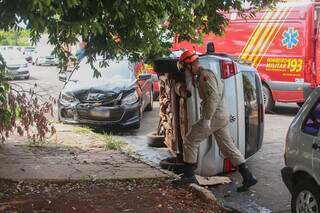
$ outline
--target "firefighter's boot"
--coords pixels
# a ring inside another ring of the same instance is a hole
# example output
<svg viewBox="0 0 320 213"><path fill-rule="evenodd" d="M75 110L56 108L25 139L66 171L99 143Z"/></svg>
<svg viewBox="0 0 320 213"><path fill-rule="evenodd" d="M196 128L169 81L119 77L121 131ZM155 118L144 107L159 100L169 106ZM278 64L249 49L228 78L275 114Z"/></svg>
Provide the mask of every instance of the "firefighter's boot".
<svg viewBox="0 0 320 213"><path fill-rule="evenodd" d="M194 171L196 167L195 164L193 164L185 163L184 172L182 176L177 179L173 180L172 183L173 185L177 186L181 186L193 183L197 183L197 181L195 177Z"/></svg>
<svg viewBox="0 0 320 213"><path fill-rule="evenodd" d="M237 190L239 192L243 192L248 191L250 187L256 184L257 184L258 180L256 178L249 170L245 163L241 163L238 168L241 175L243 179L242 186L238 187Z"/></svg>

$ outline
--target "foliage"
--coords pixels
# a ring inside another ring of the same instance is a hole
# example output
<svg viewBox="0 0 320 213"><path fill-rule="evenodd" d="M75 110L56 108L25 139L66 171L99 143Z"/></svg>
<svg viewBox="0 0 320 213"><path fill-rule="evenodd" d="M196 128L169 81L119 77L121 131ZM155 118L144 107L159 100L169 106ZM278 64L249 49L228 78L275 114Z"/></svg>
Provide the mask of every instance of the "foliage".
<svg viewBox="0 0 320 213"><path fill-rule="evenodd" d="M97 54L101 55L107 60L126 56L131 59L137 59L143 57L151 59L168 53L174 33L178 34L180 40L188 40L199 42L203 33L211 32L221 34L228 21L224 16L222 12L237 9L240 13L251 16L253 12L267 5L274 4L275 0L163 0L159 1L149 0L27 0L0 0L0 30L10 31L19 29L22 23L26 24L26 29L30 31L31 41L34 42L38 41L43 33L49 33L49 42L55 46L55 52L60 57L61 66L66 69L68 53L64 50L63 45L76 43L80 37L88 44L86 50L88 60L92 66ZM25 101L26 95L16 95L15 101L10 101L12 96L10 86L0 76L0 99L2 103L1 122L2 126L0 132L4 136L16 126L15 120L16 116L14 108L19 105L30 106ZM49 108L45 105L37 110L29 111L31 115L27 113L28 117L23 117L28 125L43 121L43 113ZM35 108L39 103L28 102ZM247 10L243 8L244 2L248 5ZM41 134L46 129L39 128ZM1 75L4 68L1 64ZM34 116L40 116L36 120ZM27 126L23 127L28 130Z"/></svg>
<svg viewBox="0 0 320 213"><path fill-rule="evenodd" d="M7 137L15 130L21 135L26 134L30 140L35 141L43 141L47 132L55 133L54 127L50 125L46 117L46 113L53 113L52 104L47 101L43 101L43 97L35 92L36 84L27 91L24 90L21 85L15 83L11 83L6 81L5 70L5 62L3 58L0 53L0 141L4 142ZM53 97L50 101L54 102Z"/></svg>
<svg viewBox="0 0 320 213"><path fill-rule="evenodd" d="M120 140L115 138L110 134L105 133L103 140L104 140L104 149L107 150L111 150L122 151L123 149L124 144L123 141Z"/></svg>
<svg viewBox="0 0 320 213"><path fill-rule="evenodd" d="M248 4L252 5L246 9L243 8L243 0L200 0L196 1L192 0L165 0L161 1L147 0L54 0L2 0L0 3L0 29L6 30L18 27L18 22L26 23L27 27L30 31L32 41L37 41L44 32L48 32L50 43L56 46L56 49L65 64L67 55L63 50L63 44L67 44L74 43L78 41L79 36L88 42L88 48L89 60L91 63L97 53L104 56L106 59L110 59L125 55L135 59L145 56L152 58L169 52L167 51L174 33L178 33L183 40L197 40L201 39L201 32L206 33L210 32L221 34L225 25L227 24L227 20L221 12L236 9L241 12L249 11L250 15L253 11L275 2L277 0L247 0Z"/></svg>
<svg viewBox="0 0 320 213"><path fill-rule="evenodd" d="M30 45L29 39L30 35L30 31L28 30L15 30L5 31L1 30L0 33L0 45L9 45L22 46L26 46Z"/></svg>
<svg viewBox="0 0 320 213"><path fill-rule="evenodd" d="M46 114L50 113L53 114L53 110L51 102L41 100L43 98L35 92L36 85L28 91L25 91L20 85L13 83L8 84L7 82L4 82L4 89L0 96L0 141L4 142L6 138L11 133L16 129L19 135L27 135L30 141L34 143L43 142L47 133L49 132L54 133L55 131L54 127L49 123L47 119Z"/></svg>
<svg viewBox="0 0 320 213"><path fill-rule="evenodd" d="M88 127L84 126L82 127L77 127L72 130L74 133L81 134L92 134L92 129Z"/></svg>

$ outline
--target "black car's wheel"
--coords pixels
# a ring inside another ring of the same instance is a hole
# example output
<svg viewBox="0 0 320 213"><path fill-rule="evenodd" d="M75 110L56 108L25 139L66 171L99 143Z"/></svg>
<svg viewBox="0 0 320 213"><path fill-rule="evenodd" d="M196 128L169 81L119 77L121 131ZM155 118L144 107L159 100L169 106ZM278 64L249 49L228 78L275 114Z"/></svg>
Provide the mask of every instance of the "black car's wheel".
<svg viewBox="0 0 320 213"><path fill-rule="evenodd" d="M161 160L159 164L162 169L165 169L173 172L177 174L180 174L184 172L185 170L185 164L180 162L177 162L177 158L175 157L171 157Z"/></svg>
<svg viewBox="0 0 320 213"><path fill-rule="evenodd" d="M153 88L150 92L150 102L147 106L145 110L148 111L152 111L153 109Z"/></svg>
<svg viewBox="0 0 320 213"><path fill-rule="evenodd" d="M307 180L302 180L293 188L291 204L291 208L293 213L301 213L312 212L316 213L320 212L320 191L318 186L313 181Z"/></svg>
<svg viewBox="0 0 320 213"><path fill-rule="evenodd" d="M270 91L269 88L264 85L263 86L263 98L264 108L265 112L271 112L273 110L275 103L273 99Z"/></svg>
<svg viewBox="0 0 320 213"><path fill-rule="evenodd" d="M147 140L148 146L153 147L159 148L163 147L167 147L166 146L164 142L164 136L162 135L156 135L158 134L154 132L147 135Z"/></svg>

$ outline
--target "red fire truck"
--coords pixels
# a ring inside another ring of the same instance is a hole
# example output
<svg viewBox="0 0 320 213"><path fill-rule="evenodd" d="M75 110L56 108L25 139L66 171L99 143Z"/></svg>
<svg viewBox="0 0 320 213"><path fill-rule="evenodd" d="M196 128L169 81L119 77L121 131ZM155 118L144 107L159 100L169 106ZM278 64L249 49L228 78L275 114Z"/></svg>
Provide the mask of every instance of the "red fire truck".
<svg viewBox="0 0 320 213"><path fill-rule="evenodd" d="M257 69L263 82L264 101L266 110L269 111L274 107L275 102L295 102L301 105L305 100L313 89L320 84L320 36L319 27L320 1L311 1L305 0L300 2L280 3L272 10L267 10L256 13L256 17L244 19L235 12L228 13L226 16L230 21L225 33L222 37L218 37L212 34L206 35L202 45L197 45L186 42L174 42L173 46L173 50L184 49L194 49L199 52L205 53L207 43L214 42L216 52L221 52L236 56L251 62L252 66Z"/></svg>

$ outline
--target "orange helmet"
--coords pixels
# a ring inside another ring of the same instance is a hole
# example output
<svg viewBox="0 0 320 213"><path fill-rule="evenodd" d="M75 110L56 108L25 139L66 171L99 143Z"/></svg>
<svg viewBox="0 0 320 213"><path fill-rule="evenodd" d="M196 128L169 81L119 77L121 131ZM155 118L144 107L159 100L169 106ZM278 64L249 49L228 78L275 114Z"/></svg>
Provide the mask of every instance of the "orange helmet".
<svg viewBox="0 0 320 213"><path fill-rule="evenodd" d="M198 59L199 57L196 53L196 52L192 50L188 50L186 51L180 56L179 61L183 63L192 63Z"/></svg>

